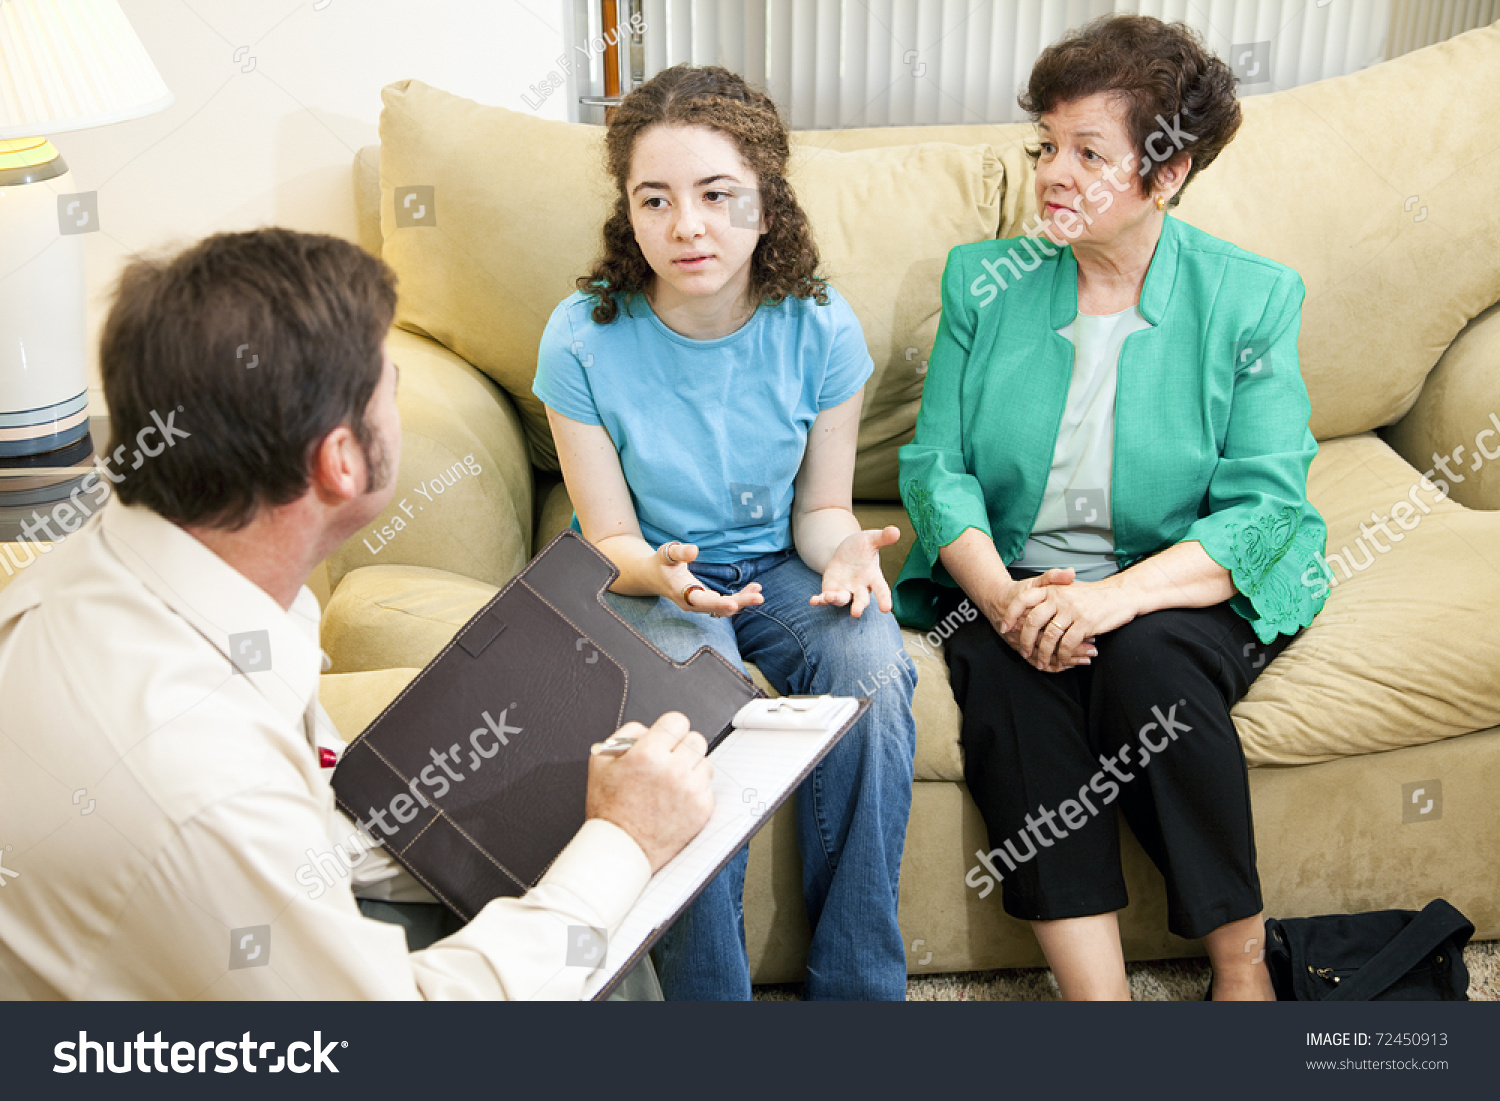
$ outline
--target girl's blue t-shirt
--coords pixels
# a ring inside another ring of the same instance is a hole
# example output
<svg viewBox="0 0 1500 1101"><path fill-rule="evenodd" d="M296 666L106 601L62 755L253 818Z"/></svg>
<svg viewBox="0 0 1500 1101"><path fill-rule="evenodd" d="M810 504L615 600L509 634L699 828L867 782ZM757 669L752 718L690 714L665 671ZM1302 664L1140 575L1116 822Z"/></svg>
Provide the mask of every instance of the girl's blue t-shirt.
<svg viewBox="0 0 1500 1101"><path fill-rule="evenodd" d="M609 325L597 325L590 316L596 300L577 291L553 310L542 339L533 392L546 406L575 421L603 426L616 447L644 539L654 546L675 540L699 546L701 562L728 563L792 547L790 520L796 478L810 428L818 414L851 398L874 371L858 320L846 302L830 286L827 305L791 297L774 306L762 304L738 331L717 340L693 340L676 333L659 320L643 297L634 296Z"/></svg>

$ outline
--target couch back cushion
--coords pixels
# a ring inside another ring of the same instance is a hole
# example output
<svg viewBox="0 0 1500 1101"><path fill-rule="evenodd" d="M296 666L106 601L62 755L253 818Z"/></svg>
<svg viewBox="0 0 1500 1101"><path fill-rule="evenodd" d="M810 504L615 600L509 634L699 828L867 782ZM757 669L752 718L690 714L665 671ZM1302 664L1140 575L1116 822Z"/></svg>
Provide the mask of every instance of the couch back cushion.
<svg viewBox="0 0 1500 1101"><path fill-rule="evenodd" d="M1438 456L1449 458L1452 499L1474 510L1500 510L1500 302L1472 321L1451 344L1430 375L1413 410L1385 435L1393 448L1420 470L1438 471L1435 461Z"/></svg>
<svg viewBox="0 0 1500 1101"><path fill-rule="evenodd" d="M398 326L432 337L491 377L515 399L525 425L533 461L544 469L558 468L542 404L530 393L540 336L554 306L572 291L572 283L596 252L609 197L600 164L602 128L543 121L523 113L482 105L411 80L385 87L380 125L382 255L399 276ZM413 187L431 188L432 223L398 223L397 202Z"/></svg>
<svg viewBox="0 0 1500 1101"><path fill-rule="evenodd" d="M1296 765L1423 744L1500 725L1500 693L1495 658L1500 645L1500 513L1470 510L1444 496L1444 483L1428 482L1375 434L1327 441L1314 459L1309 476L1309 497L1327 522L1328 597L1323 610L1254 683L1232 713L1251 765ZM1316 571L1309 571L1302 583L1318 586Z"/></svg>
<svg viewBox="0 0 1500 1101"><path fill-rule="evenodd" d="M815 231L824 274L848 301L860 320L875 370L866 387L854 488L856 498L891 499L898 498L898 449L913 437L927 362L936 335L941 309L941 276L948 250L960 244L992 237L998 224L1005 174L989 145L923 144L844 151L798 145L787 173Z"/></svg>
<svg viewBox="0 0 1500 1101"><path fill-rule="evenodd" d="M517 400L536 466L558 468L544 409L531 393L538 345L546 320L599 251L601 226L612 201L612 186L603 169L602 128L538 120L526 114L475 103L411 80L384 88L381 122L380 221L384 256L400 277L399 325L437 340L489 375ZM1000 221L1005 172L993 150L982 144L933 143L841 152L798 139L789 176L813 226L825 273L851 304L862 324L876 367L868 388L855 489L858 497L896 497L896 449L912 436L925 366L940 314L940 273L949 248L993 236ZM420 222L398 216L398 194L411 187L432 188L404 208L409 215L430 195L432 208Z"/></svg>

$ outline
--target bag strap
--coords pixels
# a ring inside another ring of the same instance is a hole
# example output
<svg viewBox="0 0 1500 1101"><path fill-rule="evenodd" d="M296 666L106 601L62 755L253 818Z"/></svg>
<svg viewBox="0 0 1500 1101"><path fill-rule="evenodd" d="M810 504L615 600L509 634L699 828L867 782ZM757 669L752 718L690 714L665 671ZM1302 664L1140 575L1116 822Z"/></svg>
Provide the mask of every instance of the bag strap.
<svg viewBox="0 0 1500 1101"><path fill-rule="evenodd" d="M1452 936L1463 934L1457 942L1460 948L1473 935L1474 927L1465 916L1444 899L1435 899L1428 904L1405 928L1353 975L1343 981L1324 1001L1369 1001L1418 964L1426 955Z"/></svg>
<svg viewBox="0 0 1500 1101"><path fill-rule="evenodd" d="M1287 980L1288 992L1287 996L1291 1000L1318 1000L1310 994L1304 978L1307 966L1305 958L1303 940L1300 936L1293 936L1285 925L1278 922L1278 929L1273 930L1267 921L1267 938L1279 935L1285 948L1289 962L1289 972ZM1278 999L1284 998L1282 992L1277 991ZM1270 955L1268 950L1268 966L1270 962Z"/></svg>

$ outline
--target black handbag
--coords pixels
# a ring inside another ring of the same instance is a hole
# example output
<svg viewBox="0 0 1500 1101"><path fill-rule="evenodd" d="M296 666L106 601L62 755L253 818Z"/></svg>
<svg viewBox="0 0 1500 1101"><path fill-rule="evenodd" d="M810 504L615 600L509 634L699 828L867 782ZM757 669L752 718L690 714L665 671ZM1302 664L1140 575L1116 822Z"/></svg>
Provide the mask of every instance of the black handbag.
<svg viewBox="0 0 1500 1101"><path fill-rule="evenodd" d="M1266 921L1267 963L1278 1000L1323 1001L1416 1000L1467 1001L1469 977L1462 950L1475 931L1473 924L1448 902L1437 898L1420 911L1395 910Z"/></svg>

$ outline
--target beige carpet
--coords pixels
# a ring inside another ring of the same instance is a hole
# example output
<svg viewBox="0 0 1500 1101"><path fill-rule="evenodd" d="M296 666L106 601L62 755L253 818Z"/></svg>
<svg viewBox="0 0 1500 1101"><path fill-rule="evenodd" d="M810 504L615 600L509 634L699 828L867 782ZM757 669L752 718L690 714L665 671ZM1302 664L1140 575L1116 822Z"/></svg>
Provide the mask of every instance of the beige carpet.
<svg viewBox="0 0 1500 1101"><path fill-rule="evenodd" d="M909 979L908 1001L966 1000L1058 1000L1058 990L1049 969L1037 968L922 976ZM1205 958L1127 964L1127 973L1135 1000L1201 1000L1207 988L1210 968ZM1470 973L1469 997L1473 1000L1500 1000L1500 941L1471 944L1465 949L1465 961ZM793 1000L800 996L800 988L795 985L771 985L755 987L756 1000Z"/></svg>

